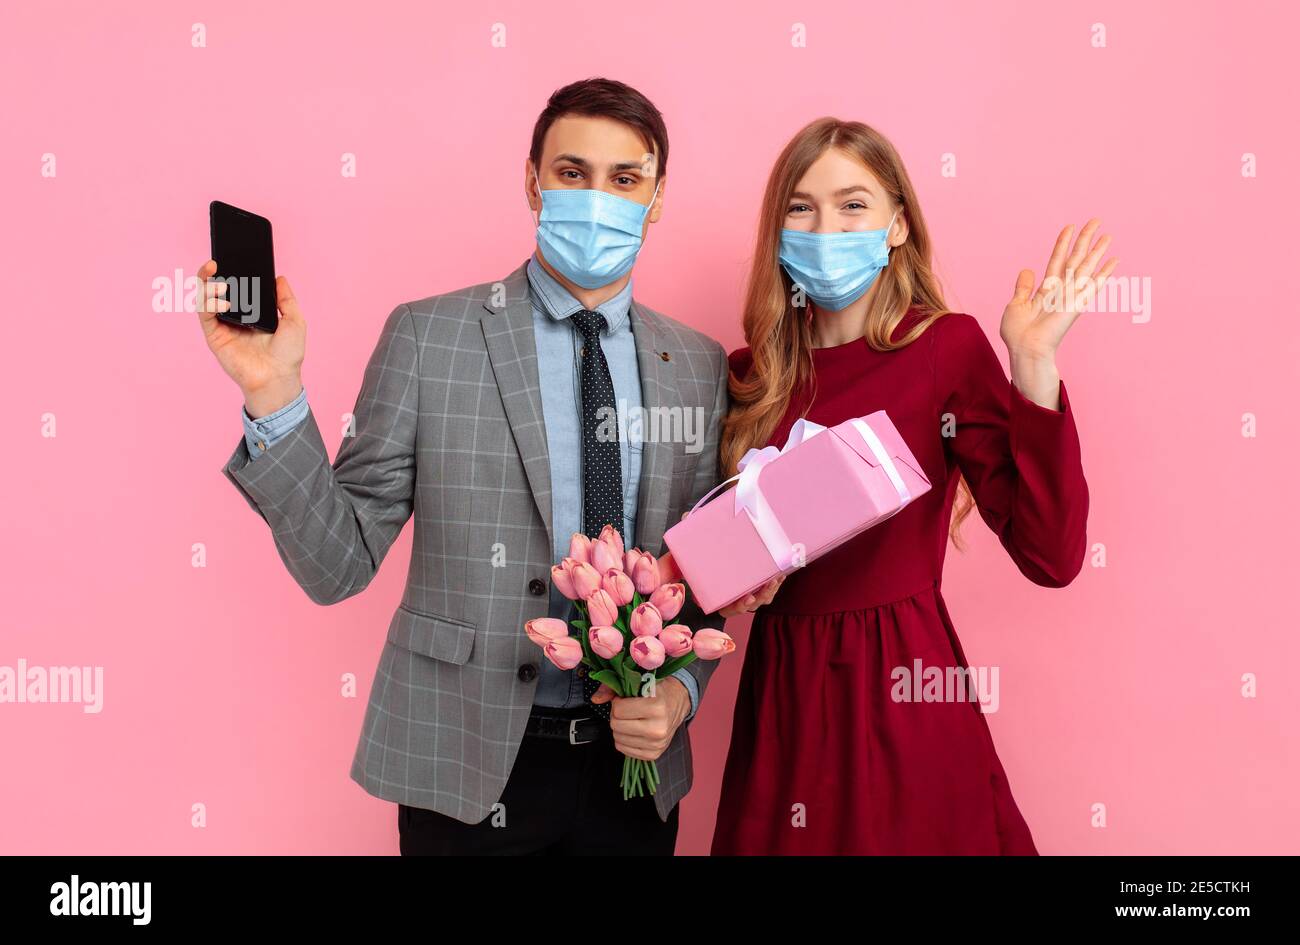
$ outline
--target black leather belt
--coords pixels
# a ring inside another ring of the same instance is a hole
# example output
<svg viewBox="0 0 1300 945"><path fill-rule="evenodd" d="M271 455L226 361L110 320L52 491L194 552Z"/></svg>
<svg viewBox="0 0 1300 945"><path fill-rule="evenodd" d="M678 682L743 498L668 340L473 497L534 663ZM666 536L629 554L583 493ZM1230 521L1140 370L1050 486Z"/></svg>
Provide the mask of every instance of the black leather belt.
<svg viewBox="0 0 1300 945"><path fill-rule="evenodd" d="M526 734L546 738L565 739L572 745L588 744L610 736L609 724L606 720L578 711L553 710L549 711L534 709L527 722Z"/></svg>

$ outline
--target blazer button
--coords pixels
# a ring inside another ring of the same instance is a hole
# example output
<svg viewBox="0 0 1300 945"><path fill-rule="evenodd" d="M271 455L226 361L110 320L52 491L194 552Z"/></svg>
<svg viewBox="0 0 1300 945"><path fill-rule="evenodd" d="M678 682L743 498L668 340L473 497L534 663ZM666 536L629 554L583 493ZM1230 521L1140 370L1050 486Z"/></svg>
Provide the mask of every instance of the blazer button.
<svg viewBox="0 0 1300 945"><path fill-rule="evenodd" d="M536 577L528 582L528 590L535 596L541 596L546 593L547 587L545 582Z"/></svg>
<svg viewBox="0 0 1300 945"><path fill-rule="evenodd" d="M537 665L529 663L521 665L518 669L517 674L519 680L526 683L534 680L537 676Z"/></svg>

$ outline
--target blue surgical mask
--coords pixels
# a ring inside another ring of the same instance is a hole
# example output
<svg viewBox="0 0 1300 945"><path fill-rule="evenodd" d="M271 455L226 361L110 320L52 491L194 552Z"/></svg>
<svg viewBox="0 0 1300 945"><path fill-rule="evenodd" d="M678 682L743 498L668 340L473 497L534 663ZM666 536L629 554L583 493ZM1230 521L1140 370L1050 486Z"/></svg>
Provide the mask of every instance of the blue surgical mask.
<svg viewBox="0 0 1300 945"><path fill-rule="evenodd" d="M646 205L600 190L590 189L569 189L537 190L543 207L538 218L537 242L545 260L567 279L585 289L599 288L620 279L632 269L642 243L642 230L645 218L659 191L658 183L650 204Z"/></svg>
<svg viewBox="0 0 1300 945"><path fill-rule="evenodd" d="M889 252L888 235L897 216L897 210L885 228L854 232L818 233L782 229L778 258L793 281L803 287L804 292L819 308L829 311L840 311L861 297L869 289L888 262Z"/></svg>

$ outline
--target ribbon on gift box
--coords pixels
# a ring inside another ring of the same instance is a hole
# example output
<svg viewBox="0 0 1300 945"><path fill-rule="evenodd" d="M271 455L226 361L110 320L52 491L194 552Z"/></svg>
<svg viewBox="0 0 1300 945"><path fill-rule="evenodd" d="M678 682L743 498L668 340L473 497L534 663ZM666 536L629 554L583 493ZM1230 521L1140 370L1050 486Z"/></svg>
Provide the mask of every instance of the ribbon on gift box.
<svg viewBox="0 0 1300 945"><path fill-rule="evenodd" d="M828 429L824 426L800 417L793 425L783 447L768 446L761 449L750 448L737 464L738 474L722 482L699 500L692 508L692 513L729 484L736 482L735 514L746 513L779 570L785 572L793 564L794 547L762 493L759 483L759 475L766 464ZM911 498L910 492L887 449L872 428L863 419L855 418L850 423L875 457L897 491L904 506Z"/></svg>

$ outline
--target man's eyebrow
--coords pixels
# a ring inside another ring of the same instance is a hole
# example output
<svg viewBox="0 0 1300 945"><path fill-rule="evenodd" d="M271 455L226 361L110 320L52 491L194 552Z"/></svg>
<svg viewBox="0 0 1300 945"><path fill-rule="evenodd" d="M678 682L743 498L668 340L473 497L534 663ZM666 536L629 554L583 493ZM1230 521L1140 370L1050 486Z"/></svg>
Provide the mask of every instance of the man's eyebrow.
<svg viewBox="0 0 1300 945"><path fill-rule="evenodd" d="M561 154L556 156L552 163L553 165L561 163L571 163L585 170L589 170L591 166L590 162L580 156L572 154Z"/></svg>
<svg viewBox="0 0 1300 945"><path fill-rule="evenodd" d="M592 171L592 163L580 155L565 153L556 156L552 161L552 165L564 163L572 164L586 171ZM645 162L640 159L624 161L611 165L610 173L623 173L629 171L641 171Z"/></svg>

